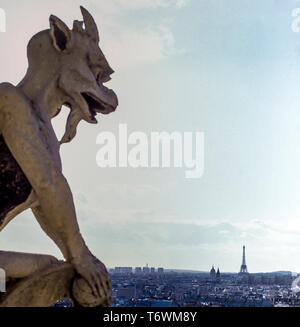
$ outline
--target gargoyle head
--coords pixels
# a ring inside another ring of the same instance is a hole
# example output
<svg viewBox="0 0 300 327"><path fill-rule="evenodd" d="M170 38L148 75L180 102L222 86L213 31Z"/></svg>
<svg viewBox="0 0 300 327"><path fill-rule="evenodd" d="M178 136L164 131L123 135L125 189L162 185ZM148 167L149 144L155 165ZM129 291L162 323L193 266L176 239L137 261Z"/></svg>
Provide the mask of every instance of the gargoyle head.
<svg viewBox="0 0 300 327"><path fill-rule="evenodd" d="M43 31L35 35L28 44L28 54L29 66L27 76L39 74L37 80L48 79L49 88L43 90L44 93L49 93L47 101L47 106L52 106L52 108L47 110L51 117L57 116L63 104L67 106L71 109L67 122L66 131L60 143L66 143L73 139L76 133L76 128L78 124L82 119L90 123L97 123L96 117L97 113L107 114L115 110L118 104L117 95L103 84L110 80L110 76L113 72L99 46L99 36L97 26L93 18L87 10L80 6L83 17L83 21L74 21L72 30L69 29L67 25L55 16L50 15L50 30Z"/></svg>

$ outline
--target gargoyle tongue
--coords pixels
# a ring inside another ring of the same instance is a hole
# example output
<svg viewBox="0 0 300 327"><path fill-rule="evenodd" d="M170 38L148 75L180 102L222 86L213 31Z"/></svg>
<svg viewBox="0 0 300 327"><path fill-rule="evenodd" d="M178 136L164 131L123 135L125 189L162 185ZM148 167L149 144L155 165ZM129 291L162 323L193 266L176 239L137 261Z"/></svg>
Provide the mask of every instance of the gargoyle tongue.
<svg viewBox="0 0 300 327"><path fill-rule="evenodd" d="M67 143L71 141L75 136L77 131L77 127L79 123L83 118L80 110L76 110L72 109L71 108L70 113L67 119L66 128L65 132L60 142L60 144Z"/></svg>

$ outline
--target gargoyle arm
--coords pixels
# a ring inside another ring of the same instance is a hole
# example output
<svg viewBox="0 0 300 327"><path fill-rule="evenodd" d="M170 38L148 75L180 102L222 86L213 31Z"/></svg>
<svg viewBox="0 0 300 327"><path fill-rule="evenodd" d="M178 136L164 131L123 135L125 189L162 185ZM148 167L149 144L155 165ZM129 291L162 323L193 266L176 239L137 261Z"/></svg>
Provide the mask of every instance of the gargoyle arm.
<svg viewBox="0 0 300 327"><path fill-rule="evenodd" d="M10 88L6 98L6 104L2 102L1 111L1 132L9 149L23 171L37 195L40 206L44 214L43 217L44 223L42 227L49 236L55 234L55 242L59 239L64 245L63 254L68 261L83 255L87 248L79 230L71 191L67 182L53 156L53 149L50 150L44 136L36 114L27 101L16 88ZM52 232L47 232L47 225Z"/></svg>
<svg viewBox="0 0 300 327"><path fill-rule="evenodd" d="M36 206L36 207L31 208L34 215L39 224L44 231L55 243L59 248L64 257L67 258L68 256L68 251L64 243L59 237L56 232L51 225L49 225L47 218L43 211L43 210L40 206Z"/></svg>

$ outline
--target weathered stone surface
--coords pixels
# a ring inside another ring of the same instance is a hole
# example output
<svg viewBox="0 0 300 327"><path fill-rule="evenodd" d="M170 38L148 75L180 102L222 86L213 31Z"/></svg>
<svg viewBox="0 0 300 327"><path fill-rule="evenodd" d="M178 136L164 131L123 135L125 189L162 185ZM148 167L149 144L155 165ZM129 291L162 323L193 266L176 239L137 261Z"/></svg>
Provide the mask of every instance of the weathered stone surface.
<svg viewBox="0 0 300 327"><path fill-rule="evenodd" d="M102 290L101 294L97 296L93 293L91 288L88 284L86 280L80 277L76 277L73 282L71 293L71 298L74 304L85 307L106 306L110 305L112 301L111 296L107 296ZM95 258L94 262L96 267L100 272L103 268L103 264L99 260ZM107 284L108 288L111 288L110 282L107 280L108 286Z"/></svg>
<svg viewBox="0 0 300 327"><path fill-rule="evenodd" d="M71 141L76 134L76 127L82 119L93 124L97 123L97 113L108 114L116 109L118 102L117 95L103 84L109 80L113 71L109 65L98 44L99 40L97 25L87 10L81 7L84 22L75 21L72 30L56 16L50 15L50 29L38 33L32 37L27 48L29 67L23 80L16 86L9 83L0 83L0 232L8 222L21 212L30 208L41 227L60 249L67 262L60 263L52 256L0 251L0 267L6 270L10 285L7 292L0 300L0 306L46 306L63 296L71 296L78 305L109 305L111 298L111 288L109 276L104 264L93 256L84 241L79 229L71 190L62 172L61 158L59 153L61 144ZM64 104L71 109L62 141L58 141L51 124L51 119L57 115ZM76 277L74 285L72 279Z"/></svg>
<svg viewBox="0 0 300 327"><path fill-rule="evenodd" d="M71 292L72 284L75 273L74 269L70 263L58 263L46 267L46 268L34 274L22 279L12 281L8 286L7 291L0 299L0 307L40 307L49 306L61 299L72 299Z"/></svg>

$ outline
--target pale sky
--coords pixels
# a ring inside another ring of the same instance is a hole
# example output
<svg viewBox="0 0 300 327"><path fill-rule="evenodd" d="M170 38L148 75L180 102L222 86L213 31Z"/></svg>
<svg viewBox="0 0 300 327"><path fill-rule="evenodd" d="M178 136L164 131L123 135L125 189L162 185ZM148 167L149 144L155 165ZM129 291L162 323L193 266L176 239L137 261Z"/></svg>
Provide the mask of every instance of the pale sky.
<svg viewBox="0 0 300 327"><path fill-rule="evenodd" d="M292 10L300 6L300 1L288 0L113 0L67 1L1 0L0 7L7 12L7 32L0 34L0 80L16 84L23 76L27 68L26 45L32 35L48 26L49 15L54 14L71 26L73 19L81 19L79 6L83 5L93 14L100 30L100 45L115 72L109 86L118 94L120 105L115 113L100 117L98 125L80 124L76 138L61 149L64 173L72 189L81 231L90 248L108 267L121 266L149 266L184 269L209 270L213 264L222 271L238 271L241 264L243 243L246 245L246 260L250 272L285 270L300 271L300 34L292 31ZM184 168L168 169L99 168L96 164L97 136L101 131L110 131L117 134L118 125L126 122L130 131L141 131L147 133L154 131L205 132L205 171L202 179L190 180L184 177ZM0 236L0 250L7 250L47 253L60 257L60 253L51 240L47 238L29 210L19 216L6 227ZM54 124L60 136L64 128L66 112L55 119Z"/></svg>

